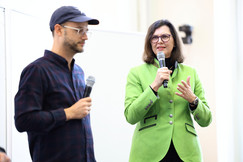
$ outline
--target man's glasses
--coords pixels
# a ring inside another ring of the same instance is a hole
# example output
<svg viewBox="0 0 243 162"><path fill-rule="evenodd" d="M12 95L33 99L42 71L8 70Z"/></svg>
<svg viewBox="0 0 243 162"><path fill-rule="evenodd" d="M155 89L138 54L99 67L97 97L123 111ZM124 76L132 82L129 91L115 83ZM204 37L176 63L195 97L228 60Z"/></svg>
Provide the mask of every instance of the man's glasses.
<svg viewBox="0 0 243 162"><path fill-rule="evenodd" d="M157 43L159 41L159 37L161 39L163 43L165 43L169 41L170 40L170 36L172 35L168 34L164 34L160 36L158 36L156 35L151 38L151 42L153 43Z"/></svg>
<svg viewBox="0 0 243 162"><path fill-rule="evenodd" d="M77 31L77 34L83 36L85 34L88 36L86 37L90 37L91 36L91 32L89 32L87 28L77 28L69 26L65 26L61 25L62 27L72 29Z"/></svg>

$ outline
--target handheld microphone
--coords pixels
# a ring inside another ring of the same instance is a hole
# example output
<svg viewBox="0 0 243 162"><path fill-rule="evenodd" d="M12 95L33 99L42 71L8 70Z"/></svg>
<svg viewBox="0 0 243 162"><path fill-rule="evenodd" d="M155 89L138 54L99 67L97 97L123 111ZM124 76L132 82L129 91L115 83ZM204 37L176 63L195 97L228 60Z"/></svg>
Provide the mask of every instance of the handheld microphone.
<svg viewBox="0 0 243 162"><path fill-rule="evenodd" d="M93 76L89 76L86 80L86 84L83 96L83 98L88 97L89 97L93 86L95 82L95 78Z"/></svg>
<svg viewBox="0 0 243 162"><path fill-rule="evenodd" d="M165 54L161 51L157 53L157 58L159 62L160 68L165 67L166 67L165 58ZM167 88L168 82L168 80L164 80L163 83L164 88Z"/></svg>

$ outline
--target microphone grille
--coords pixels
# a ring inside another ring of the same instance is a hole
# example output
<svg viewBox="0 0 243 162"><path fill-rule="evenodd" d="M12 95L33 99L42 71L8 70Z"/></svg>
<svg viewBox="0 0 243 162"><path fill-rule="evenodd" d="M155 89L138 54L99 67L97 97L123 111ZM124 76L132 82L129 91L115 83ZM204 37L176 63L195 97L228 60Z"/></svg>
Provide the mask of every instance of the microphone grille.
<svg viewBox="0 0 243 162"><path fill-rule="evenodd" d="M86 85L90 87L92 87L93 86L95 82L95 78L92 76L88 76L88 78L86 80Z"/></svg>
<svg viewBox="0 0 243 162"><path fill-rule="evenodd" d="M157 59L160 60L164 60L165 58L165 54L161 51L157 53Z"/></svg>

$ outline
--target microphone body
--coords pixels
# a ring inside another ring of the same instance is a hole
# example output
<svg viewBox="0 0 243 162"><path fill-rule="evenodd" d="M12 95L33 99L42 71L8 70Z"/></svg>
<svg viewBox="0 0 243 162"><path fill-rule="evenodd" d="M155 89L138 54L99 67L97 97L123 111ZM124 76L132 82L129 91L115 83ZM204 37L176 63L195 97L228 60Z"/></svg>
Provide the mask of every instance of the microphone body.
<svg viewBox="0 0 243 162"><path fill-rule="evenodd" d="M157 58L159 62L160 68L165 67L166 67L165 59L165 55L161 50L159 53L158 51ZM168 82L168 80L164 80L163 83L164 88L167 88Z"/></svg>
<svg viewBox="0 0 243 162"><path fill-rule="evenodd" d="M89 97L93 86L95 82L95 78L93 76L89 76L86 81L86 84L83 96L83 98L88 97Z"/></svg>

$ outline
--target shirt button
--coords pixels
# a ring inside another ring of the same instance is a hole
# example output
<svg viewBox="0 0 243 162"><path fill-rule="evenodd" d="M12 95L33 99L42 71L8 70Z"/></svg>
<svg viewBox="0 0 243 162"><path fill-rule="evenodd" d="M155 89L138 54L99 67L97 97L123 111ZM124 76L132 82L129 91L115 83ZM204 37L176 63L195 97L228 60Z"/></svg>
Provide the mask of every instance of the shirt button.
<svg viewBox="0 0 243 162"><path fill-rule="evenodd" d="M173 116L173 114L170 114L169 117L172 118Z"/></svg>
<svg viewBox="0 0 243 162"><path fill-rule="evenodd" d="M171 103L173 103L173 100L168 101Z"/></svg>
<svg viewBox="0 0 243 162"><path fill-rule="evenodd" d="M168 123L171 125L174 123L171 121Z"/></svg>

